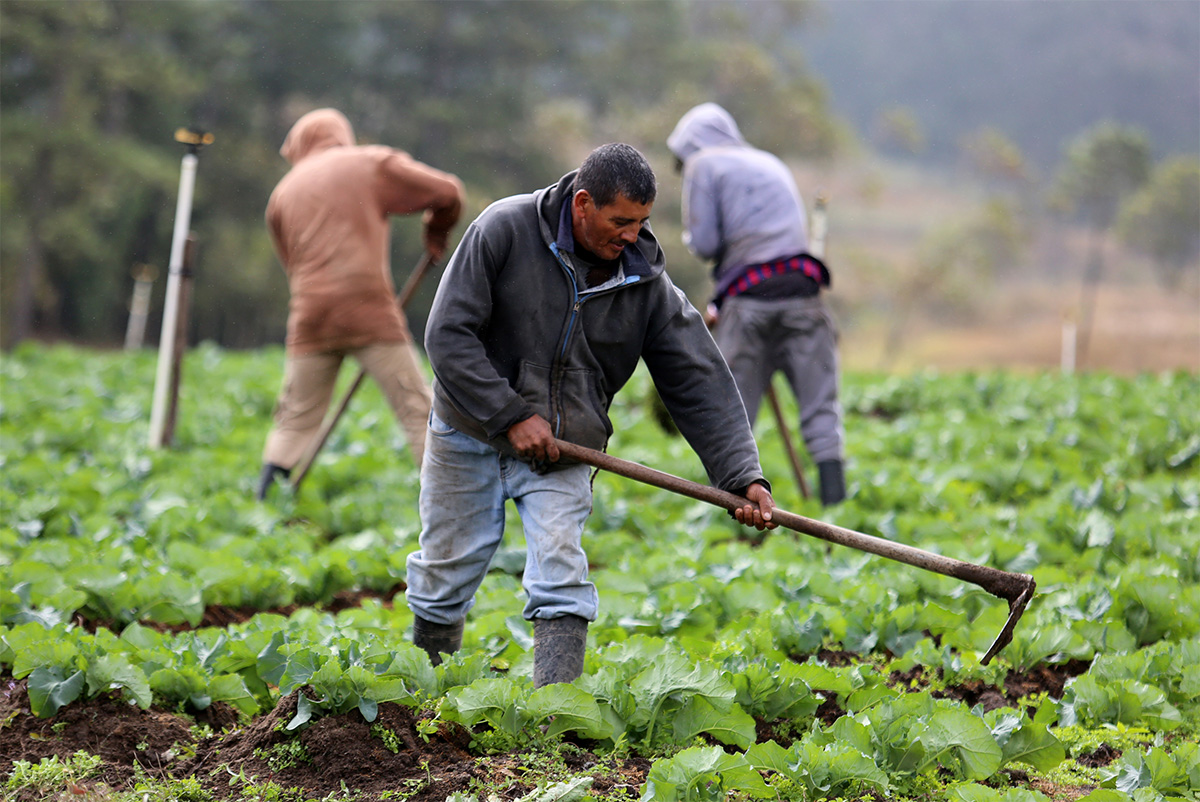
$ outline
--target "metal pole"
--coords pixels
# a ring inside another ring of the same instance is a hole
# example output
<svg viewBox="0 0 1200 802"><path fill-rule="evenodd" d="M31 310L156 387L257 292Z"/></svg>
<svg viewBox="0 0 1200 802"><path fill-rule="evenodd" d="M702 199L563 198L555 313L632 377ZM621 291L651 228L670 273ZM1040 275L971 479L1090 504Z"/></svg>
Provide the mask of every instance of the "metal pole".
<svg viewBox="0 0 1200 802"><path fill-rule="evenodd" d="M213 141L213 134L182 128L175 132L175 140L186 145L188 149L182 159L180 185L177 203L160 340L159 354L150 421L148 444L151 448L162 448L168 398L170 388L172 358L176 336L180 282L182 274L186 242L189 229L199 148Z"/></svg>
<svg viewBox="0 0 1200 802"><path fill-rule="evenodd" d="M185 247L184 264L181 276L175 337L172 357L171 376L168 408L162 441L164 445L172 444L178 415L179 393L182 377L183 358L187 348L187 334L191 304L196 240L194 234L189 234Z"/></svg>
<svg viewBox="0 0 1200 802"><path fill-rule="evenodd" d="M160 448L164 446L163 438L170 381L172 358L176 333L179 292L187 234L189 228L198 155L190 149L182 158L180 187L178 196L160 340L160 346L148 442L151 448Z"/></svg>

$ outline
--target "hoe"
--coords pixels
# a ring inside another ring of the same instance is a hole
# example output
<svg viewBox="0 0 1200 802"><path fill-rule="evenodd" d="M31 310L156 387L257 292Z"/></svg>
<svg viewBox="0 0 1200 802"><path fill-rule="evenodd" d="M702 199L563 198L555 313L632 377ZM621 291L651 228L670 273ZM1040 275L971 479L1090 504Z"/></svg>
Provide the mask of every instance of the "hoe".
<svg viewBox="0 0 1200 802"><path fill-rule="evenodd" d="M947 557L907 545L868 535L775 508L772 520L786 528L821 539L975 584L992 594L1006 600L1009 606L1009 618L980 662L986 665L1012 638L1015 627L1033 596L1036 584L1032 575L1012 573ZM566 441L555 440L562 455L582 463L732 511L751 503L738 495L693 482Z"/></svg>

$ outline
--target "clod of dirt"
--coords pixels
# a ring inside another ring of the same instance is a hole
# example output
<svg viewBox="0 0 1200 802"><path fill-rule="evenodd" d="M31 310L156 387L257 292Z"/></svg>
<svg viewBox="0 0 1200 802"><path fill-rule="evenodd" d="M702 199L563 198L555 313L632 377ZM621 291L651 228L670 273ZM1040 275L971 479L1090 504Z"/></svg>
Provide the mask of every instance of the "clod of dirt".
<svg viewBox="0 0 1200 802"><path fill-rule="evenodd" d="M1076 762L1083 766L1094 768L1106 766L1110 764L1123 753L1106 743L1101 745L1096 749L1089 753L1081 754L1076 758Z"/></svg>
<svg viewBox="0 0 1200 802"><path fill-rule="evenodd" d="M35 764L53 756L65 762L79 750L102 757L104 770L98 780L117 788L133 776L133 767L138 764L152 774L165 772L177 756L179 748L192 743L191 720L156 709L143 710L123 698L116 692L107 693L90 700L75 702L62 708L52 718L38 718L31 712L26 680L15 680L10 676L0 679L0 721L6 722L0 729L0 773L8 774L17 760Z"/></svg>
<svg viewBox="0 0 1200 802"><path fill-rule="evenodd" d="M380 704L375 722L368 724L358 711L318 718L295 732L284 729L295 714L297 697L295 692L282 698L274 710L242 729L200 742L195 757L177 769L176 776L194 776L219 798L239 798L241 789L230 778L242 776L261 782L272 781L285 788L298 786L317 799L341 790L342 786L359 792L362 799L374 799L389 791L407 791L409 800L442 799L453 792L468 790L472 779L484 780L486 773L466 749L471 735L457 725L446 724L426 740L418 734L413 710L394 703Z"/></svg>

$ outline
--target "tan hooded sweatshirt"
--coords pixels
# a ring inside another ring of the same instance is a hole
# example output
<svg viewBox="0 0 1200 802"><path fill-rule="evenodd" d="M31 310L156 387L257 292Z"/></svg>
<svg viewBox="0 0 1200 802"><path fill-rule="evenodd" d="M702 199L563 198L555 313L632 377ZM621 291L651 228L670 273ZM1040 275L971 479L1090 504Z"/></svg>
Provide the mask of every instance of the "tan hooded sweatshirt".
<svg viewBox="0 0 1200 802"><path fill-rule="evenodd" d="M350 122L335 109L320 109L304 115L290 130L280 152L293 166L273 191L267 206L266 221L276 252L289 279L290 299L287 339L287 351L294 356L355 348L377 342L405 342L411 338L397 301L390 269L390 215L407 215L423 210L426 232L447 233L459 219L463 198L463 187L457 178L416 161L405 152L379 145L357 146Z"/></svg>

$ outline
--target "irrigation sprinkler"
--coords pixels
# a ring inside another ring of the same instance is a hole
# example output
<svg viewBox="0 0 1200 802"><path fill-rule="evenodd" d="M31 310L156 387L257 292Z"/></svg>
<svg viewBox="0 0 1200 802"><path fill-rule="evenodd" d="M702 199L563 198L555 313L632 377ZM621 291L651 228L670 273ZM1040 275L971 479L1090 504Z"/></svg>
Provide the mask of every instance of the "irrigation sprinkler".
<svg viewBox="0 0 1200 802"><path fill-rule="evenodd" d="M173 137L187 148L181 162L181 172L161 329L159 354L152 406L148 442L150 448L162 448L165 444L164 435L169 395L179 307L180 286L183 273L186 244L190 223L196 170L200 148L213 142L213 134L189 128L179 128Z"/></svg>
<svg viewBox="0 0 1200 802"><path fill-rule="evenodd" d="M858 532L776 508L772 514L772 520L787 528L822 540L880 556L977 585L993 595L1005 599L1009 605L1009 616L1006 623L980 662L985 665L1011 640L1015 627L1033 596L1036 584L1032 575L1012 573L943 556L911 546ZM712 504L732 512L753 503L735 494L693 482L591 449L556 439L561 456L669 491Z"/></svg>

